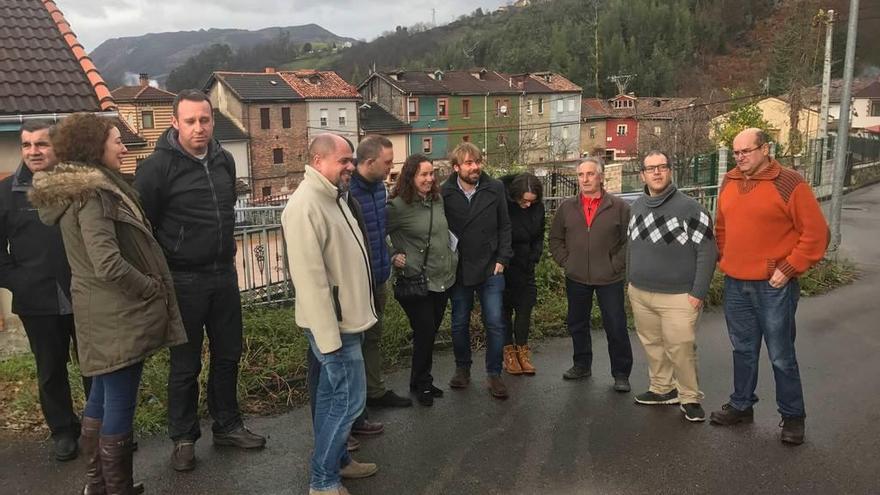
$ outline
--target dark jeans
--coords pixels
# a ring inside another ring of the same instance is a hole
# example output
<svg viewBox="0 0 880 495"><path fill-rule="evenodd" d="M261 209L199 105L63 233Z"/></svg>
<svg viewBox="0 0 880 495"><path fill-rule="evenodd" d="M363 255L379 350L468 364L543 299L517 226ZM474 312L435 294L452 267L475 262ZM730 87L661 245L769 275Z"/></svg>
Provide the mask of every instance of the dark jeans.
<svg viewBox="0 0 880 495"><path fill-rule="evenodd" d="M362 352L364 360L367 386L367 397L373 399L381 397L387 392L382 377L382 366L383 362L381 350L381 338L383 330L383 315L386 302L386 284L381 284L374 287L376 309L378 318L376 323L364 332L364 338L362 348Z"/></svg>
<svg viewBox="0 0 880 495"><path fill-rule="evenodd" d="M505 270L504 313L506 331L504 345L516 344L520 346L527 345L530 327L531 314L537 300L537 292L534 269L529 270L516 266L511 266Z"/></svg>
<svg viewBox="0 0 880 495"><path fill-rule="evenodd" d="M198 378L202 366L201 354L204 335L207 334L210 359L207 387L207 403L209 412L214 421L212 429L215 433L227 433L241 426L242 420L237 398L237 385L239 361L242 353L242 321L240 297L235 269L231 266L227 271L210 273L172 272L179 308L188 338L188 343L171 348L168 388L168 406L169 436L176 441L182 439L197 440L201 435L198 414L199 383Z"/></svg>
<svg viewBox="0 0 880 495"><path fill-rule="evenodd" d="M436 334L443 319L449 295L445 292L429 292L427 296L399 301L407 316L413 332L413 344L410 389L418 392L430 389L433 383L433 378L431 374L433 359L433 350Z"/></svg>
<svg viewBox="0 0 880 495"><path fill-rule="evenodd" d="M137 395L143 369L143 361L125 368L94 377L92 389L84 410L84 416L103 420L101 427L101 435L118 435L132 432L137 399Z"/></svg>
<svg viewBox="0 0 880 495"><path fill-rule="evenodd" d="M452 308L451 325L452 336L456 367L469 369L472 363L470 341L470 318L474 303L474 294L478 295L481 304L482 320L486 330L486 370L489 375L500 375L502 367L502 360L504 335L503 304L504 278L503 274L497 274L489 277L481 284L474 286L465 286L457 282L449 290Z"/></svg>
<svg viewBox="0 0 880 495"><path fill-rule="evenodd" d="M67 365L70 358L70 344L72 340L76 347L74 320L73 315L50 315L46 316L20 316L36 363L38 379L39 398L44 417L53 436L66 435L78 437L80 432L80 424L78 416L73 410ZM90 392L91 378L81 377L87 398Z"/></svg>
<svg viewBox="0 0 880 495"><path fill-rule="evenodd" d="M592 358L590 327L593 295L595 291L598 301L603 325L606 335L611 365L611 374L615 377L630 377L633 361L632 349L627 331L624 303L624 286L622 281L606 285L593 285L581 284L566 277L566 290L568 306L567 325L573 341L573 359L574 365L591 370Z"/></svg>
<svg viewBox="0 0 880 495"><path fill-rule="evenodd" d="M805 413L802 386L795 351L796 326L795 315L799 298L799 283L795 278L779 289L771 287L768 281L745 281L725 276L724 297L724 312L733 349L734 377L734 391L730 398L731 405L738 410L746 410L759 400L755 393L758 378L759 358L763 336L773 369L776 386L776 397L779 414L789 417L804 417Z"/></svg>

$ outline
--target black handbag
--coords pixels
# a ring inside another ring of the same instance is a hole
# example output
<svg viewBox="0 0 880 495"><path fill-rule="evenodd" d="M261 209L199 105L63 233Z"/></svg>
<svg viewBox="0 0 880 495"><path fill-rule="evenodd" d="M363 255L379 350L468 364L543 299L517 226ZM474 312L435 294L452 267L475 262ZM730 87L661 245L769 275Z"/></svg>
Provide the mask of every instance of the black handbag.
<svg viewBox="0 0 880 495"><path fill-rule="evenodd" d="M396 275L393 287L395 298L399 301L427 296L429 292L426 271L426 267L431 241L431 236L433 225L433 199L430 204L430 215L428 235L421 269L418 274L410 276L403 275L402 272Z"/></svg>

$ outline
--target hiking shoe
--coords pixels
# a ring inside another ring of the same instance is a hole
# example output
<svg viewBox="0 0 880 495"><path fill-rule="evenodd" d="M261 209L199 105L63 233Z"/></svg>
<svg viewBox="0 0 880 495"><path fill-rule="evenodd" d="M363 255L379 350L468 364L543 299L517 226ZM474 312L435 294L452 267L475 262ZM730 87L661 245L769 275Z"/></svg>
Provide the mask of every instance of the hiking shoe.
<svg viewBox="0 0 880 495"><path fill-rule="evenodd" d="M563 378L566 380L575 380L587 378L591 376L591 370L587 368L579 367L581 366L574 365L563 374Z"/></svg>
<svg viewBox="0 0 880 495"><path fill-rule="evenodd" d="M432 406L434 402L434 397L430 389L421 391L417 395L417 401L422 405L428 407Z"/></svg>
<svg viewBox="0 0 880 495"><path fill-rule="evenodd" d="M78 444L77 439L74 435L64 434L53 437L53 448L55 460L63 462L68 461L78 458Z"/></svg>
<svg viewBox="0 0 880 495"><path fill-rule="evenodd" d="M350 463L340 469L340 477L348 479L356 479L369 477L375 475L379 469L375 463L361 463L352 459Z"/></svg>
<svg viewBox="0 0 880 495"><path fill-rule="evenodd" d="M494 398L501 399L506 399L509 397L507 388L502 379L499 375L490 375L487 381L488 387L491 394Z"/></svg>
<svg viewBox="0 0 880 495"><path fill-rule="evenodd" d="M787 417L783 416L779 426L782 427L781 440L784 444L799 445L804 442L805 428L805 417Z"/></svg>
<svg viewBox="0 0 880 495"><path fill-rule="evenodd" d="M680 405L680 409L684 414L685 419L692 422L701 422L705 421L706 417L705 412L699 403L688 403Z"/></svg>
<svg viewBox="0 0 880 495"><path fill-rule="evenodd" d="M614 382L613 389L618 392L625 393L631 391L631 387L629 381L627 377L615 377Z"/></svg>
<svg viewBox="0 0 880 495"><path fill-rule="evenodd" d="M194 441L190 440L180 440L174 442L174 449L171 456L172 466L175 471L183 472L186 471L192 471L195 467Z"/></svg>
<svg viewBox="0 0 880 495"><path fill-rule="evenodd" d="M352 427L351 434L369 436L382 434L384 431L384 425L380 422L375 422L364 419L364 420L356 422Z"/></svg>
<svg viewBox="0 0 880 495"><path fill-rule="evenodd" d="M452 388L462 389L468 387L470 383L470 369L466 368L456 368L455 374L450 381L448 385Z"/></svg>
<svg viewBox="0 0 880 495"><path fill-rule="evenodd" d="M381 397L375 398L367 398L367 406L378 408L395 408L412 407L412 400L408 398L399 396L391 390L387 390Z"/></svg>
<svg viewBox="0 0 880 495"><path fill-rule="evenodd" d="M729 402L723 405L721 410L712 412L710 416L710 422L716 425L729 426L745 422L753 422L753 408L751 407L743 411L741 411L733 407Z"/></svg>
<svg viewBox="0 0 880 495"><path fill-rule="evenodd" d="M349 435L347 440L346 449L348 452L352 452L358 450L361 445L360 441L353 436Z"/></svg>
<svg viewBox="0 0 880 495"><path fill-rule="evenodd" d="M678 390L674 389L664 394L658 394L649 390L634 397L635 402L644 405L658 405L679 404Z"/></svg>
<svg viewBox="0 0 880 495"><path fill-rule="evenodd" d="M242 449L256 449L263 448L266 442L266 438L262 436L255 434L242 425L237 428L227 433L213 433L213 441L214 445L223 446L230 446Z"/></svg>

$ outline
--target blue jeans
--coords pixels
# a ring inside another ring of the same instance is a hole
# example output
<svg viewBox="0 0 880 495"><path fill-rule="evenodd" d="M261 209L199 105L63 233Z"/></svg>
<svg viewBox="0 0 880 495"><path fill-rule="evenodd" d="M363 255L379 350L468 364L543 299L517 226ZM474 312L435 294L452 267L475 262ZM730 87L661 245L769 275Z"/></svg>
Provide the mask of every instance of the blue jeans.
<svg viewBox="0 0 880 495"><path fill-rule="evenodd" d="M788 417L805 417L802 387L794 346L796 333L795 315L799 297L799 283L795 278L779 289L771 287L768 281L745 281L725 276L724 297L724 312L733 349L734 379L734 391L730 398L731 405L738 410L746 410L758 401L755 391L758 378L759 359L762 337L766 345L773 369L776 386L776 397L779 414Z"/></svg>
<svg viewBox="0 0 880 495"><path fill-rule="evenodd" d="M84 416L102 420L100 435L118 435L128 433L133 430L133 423L137 400L137 395L143 369L143 361L113 372L93 377L91 388L87 403L84 409Z"/></svg>
<svg viewBox="0 0 880 495"><path fill-rule="evenodd" d="M342 348L330 354L321 354L310 331L306 334L315 357L320 363L320 373L315 400L313 425L315 438L313 456L311 462L311 476L310 487L315 490L330 490L340 486L340 468L352 461L346 450L346 444L352 425L364 408L366 400L366 379L361 345L362 334L341 334Z"/></svg>
<svg viewBox="0 0 880 495"><path fill-rule="evenodd" d="M567 314L567 326L573 342L573 365L590 370L593 358L590 328L594 291L598 303L608 346L612 376L626 378L630 376L633 364L633 355L628 333L625 310L623 281L605 285L588 285L566 278Z"/></svg>
<svg viewBox="0 0 880 495"><path fill-rule="evenodd" d="M480 300L482 315L482 320L487 332L486 369L489 375L500 375L502 368L502 359L505 330L503 311L503 296L505 281L503 274L498 274L489 277L484 283L474 286L465 286L456 282L449 290L451 302L451 328L456 367L469 369L472 363L470 341L470 318L474 303L474 295L476 292Z"/></svg>

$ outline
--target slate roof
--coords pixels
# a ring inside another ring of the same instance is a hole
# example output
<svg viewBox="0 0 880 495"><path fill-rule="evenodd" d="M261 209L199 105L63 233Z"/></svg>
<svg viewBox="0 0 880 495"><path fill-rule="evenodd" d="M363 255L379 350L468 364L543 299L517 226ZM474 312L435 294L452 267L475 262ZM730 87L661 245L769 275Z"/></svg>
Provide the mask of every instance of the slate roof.
<svg viewBox="0 0 880 495"><path fill-rule="evenodd" d="M347 82L335 72L331 71L305 70L297 71L282 71L278 73L298 94L307 99L360 99L361 97L356 88Z"/></svg>
<svg viewBox="0 0 880 495"><path fill-rule="evenodd" d="M277 73L218 72L214 72L205 85L203 89L207 91L217 79L235 93L238 99L244 102L261 101L279 101L300 100L304 97L297 92Z"/></svg>
<svg viewBox="0 0 880 495"><path fill-rule="evenodd" d="M480 69L475 69L471 71L447 71L442 73L441 82L447 89L448 93L453 94L518 94L522 91L512 86L507 76L499 72ZM482 79L474 76L482 73Z"/></svg>
<svg viewBox="0 0 880 495"><path fill-rule="evenodd" d="M115 89L111 93L115 101L120 102L144 102L171 103L176 96L175 94L161 89L150 86L144 86L138 85L136 86L122 86Z"/></svg>
<svg viewBox="0 0 880 495"><path fill-rule="evenodd" d="M582 120L598 120L610 118L638 118L642 120L671 120L680 112L696 102L696 98L690 97L629 97L634 99L635 103L634 107L626 108L614 108L611 102L624 94L611 99L583 98L582 103L581 116Z"/></svg>
<svg viewBox="0 0 880 495"><path fill-rule="evenodd" d="M213 113L214 117L214 138L221 142L228 141L236 141L247 140L249 139L248 135L237 126L232 120L217 109L214 109Z"/></svg>
<svg viewBox="0 0 880 495"><path fill-rule="evenodd" d="M113 119L115 125L120 132L122 143L128 147L137 146L146 146L147 142L144 138L134 132L124 119L117 117Z"/></svg>
<svg viewBox="0 0 880 495"><path fill-rule="evenodd" d="M107 85L77 39L63 15L52 0L0 0L0 115L55 113L69 113L79 111L101 111L115 107Z"/></svg>
<svg viewBox="0 0 880 495"><path fill-rule="evenodd" d="M435 95L450 94L518 94L522 92L533 93L581 92L581 88L559 74L548 72L532 73L512 75L482 68L475 68L470 70L452 71L390 71L375 74L406 93Z"/></svg>
<svg viewBox="0 0 880 495"><path fill-rule="evenodd" d="M367 103L360 106L359 113L359 122L362 129L367 133L378 133L382 134L395 133L405 133L411 130L411 125L400 120L394 116L377 103Z"/></svg>
<svg viewBox="0 0 880 495"><path fill-rule="evenodd" d="M858 92L854 93L854 97L859 98L880 98L880 81L875 81Z"/></svg>

